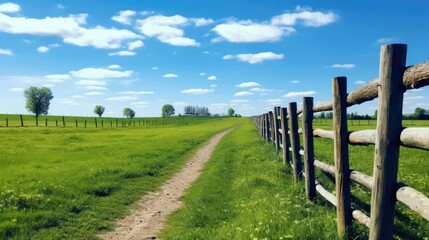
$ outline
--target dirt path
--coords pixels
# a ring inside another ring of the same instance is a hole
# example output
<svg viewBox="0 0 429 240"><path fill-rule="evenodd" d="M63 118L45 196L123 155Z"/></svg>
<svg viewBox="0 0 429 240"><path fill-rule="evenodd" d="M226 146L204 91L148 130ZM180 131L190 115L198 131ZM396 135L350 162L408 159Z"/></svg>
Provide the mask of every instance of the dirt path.
<svg viewBox="0 0 429 240"><path fill-rule="evenodd" d="M130 240L145 239L157 239L157 235L162 228L168 215L177 210L182 205L180 198L188 188L198 177L205 163L210 157L213 151L221 139L233 129L229 129L218 134L211 138L208 143L199 149L186 164L181 171L177 173L161 187L160 191L154 192L150 192L137 202L137 208L127 216L116 223L116 228L112 231L99 236L104 239L126 239Z"/></svg>

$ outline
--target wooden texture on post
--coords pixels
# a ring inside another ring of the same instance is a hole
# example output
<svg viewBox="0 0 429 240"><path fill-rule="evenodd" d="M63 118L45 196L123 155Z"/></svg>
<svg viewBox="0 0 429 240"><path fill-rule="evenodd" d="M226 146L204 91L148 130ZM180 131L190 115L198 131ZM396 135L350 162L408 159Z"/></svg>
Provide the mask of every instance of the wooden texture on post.
<svg viewBox="0 0 429 240"><path fill-rule="evenodd" d="M392 239L394 221L396 184L397 178L400 142L402 115L404 86L402 80L405 69L407 45L402 44L393 44L381 46L380 63L380 83L378 90L379 104L377 117L377 133L375 147L374 172L374 187L372 191L371 208L371 223L369 239Z"/></svg>
<svg viewBox="0 0 429 240"><path fill-rule="evenodd" d="M314 163L314 153L313 130L313 123L312 125L313 117L313 113L312 109L313 105L313 97L303 97L303 109L302 124L303 136L304 158L304 171L305 177L306 193L307 199L311 200L315 198L316 194L315 186Z"/></svg>
<svg viewBox="0 0 429 240"><path fill-rule="evenodd" d="M269 120L270 124L269 123L270 133L270 137L271 143L275 145L275 137L276 135L274 131L274 115L272 111L269 111L268 116L269 116Z"/></svg>
<svg viewBox="0 0 429 240"><path fill-rule="evenodd" d="M288 108L289 112L288 113L289 117L290 133L291 137L292 157L292 161L294 177L295 182L301 181L302 177L302 166L301 157L299 153L300 147L300 143L298 129L298 122L297 107L296 102L290 102Z"/></svg>
<svg viewBox="0 0 429 240"><path fill-rule="evenodd" d="M290 142L288 134L288 129L289 129L288 125L287 114L287 108L281 108L280 110L281 124L282 134L281 132L282 138L282 149L283 159L286 165L291 163L291 160L289 150L290 146Z"/></svg>
<svg viewBox="0 0 429 240"><path fill-rule="evenodd" d="M280 121L278 120L280 109L280 107L274 107L273 111L274 113L274 134L272 135L275 135L275 145L276 151L279 151L280 149L280 131L279 133L280 125Z"/></svg>
<svg viewBox="0 0 429 240"><path fill-rule="evenodd" d="M346 101L347 93L347 77L338 77L333 79L333 119L334 141L334 155L336 172L335 176L336 184L337 208L337 228L339 236L343 236L347 237L347 229L351 224L351 205L349 168L348 149L348 138L347 115L347 105Z"/></svg>
<svg viewBox="0 0 429 240"><path fill-rule="evenodd" d="M264 116L265 120L265 138L268 143L269 141L270 137L269 133L270 135L269 127L270 123L269 122L269 116L268 118L269 114L267 113L264 114L265 118Z"/></svg>

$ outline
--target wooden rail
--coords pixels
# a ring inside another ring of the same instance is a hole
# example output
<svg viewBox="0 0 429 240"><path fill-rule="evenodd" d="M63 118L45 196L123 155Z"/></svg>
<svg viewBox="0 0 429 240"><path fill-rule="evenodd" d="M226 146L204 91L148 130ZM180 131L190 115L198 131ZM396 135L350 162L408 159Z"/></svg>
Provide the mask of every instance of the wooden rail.
<svg viewBox="0 0 429 240"><path fill-rule="evenodd" d="M337 211L337 224L339 236L348 238L348 230L352 218L370 228L369 239L391 239L393 235L395 202L399 201L417 213L423 218L429 221L429 198L423 194L403 183L397 182L397 176L400 146L429 150L429 128L405 128L401 126L402 116L403 94L406 89L416 89L429 85L429 61L405 68L406 45L402 44L382 45L380 63L380 76L368 82L350 93L346 93L346 77L338 77L333 79L333 100L313 105L313 98L303 98L303 106L300 110L296 108L296 103L289 103L288 108L275 107L272 112L252 117L262 138L273 144L278 151L281 149L284 162L291 165L295 181L301 181L303 175L305 182L307 199L313 200L315 191L336 207ZM379 97L378 116L376 130L366 130L351 132L347 132L347 107L362 103ZM357 171L349 169L348 156L348 144L375 144L374 176L369 176ZM369 217L359 210L351 208L350 185L352 181L357 183L372 191L371 204L371 213ZM313 136L325 138L334 140L335 167L314 159L314 151ZM333 132L321 129L313 129L312 123L313 112L333 110ZM314 179L314 167L334 176L336 180L336 195L332 194ZM298 128L298 116L302 112L302 130ZM300 132L302 132L304 149L300 149ZM304 163L300 162L303 155Z"/></svg>

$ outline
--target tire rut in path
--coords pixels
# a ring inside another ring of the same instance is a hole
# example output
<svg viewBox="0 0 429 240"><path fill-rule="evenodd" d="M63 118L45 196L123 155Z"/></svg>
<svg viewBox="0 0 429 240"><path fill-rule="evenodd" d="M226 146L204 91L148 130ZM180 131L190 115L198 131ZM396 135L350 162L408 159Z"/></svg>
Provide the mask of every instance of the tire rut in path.
<svg viewBox="0 0 429 240"><path fill-rule="evenodd" d="M183 204L180 200L181 197L189 187L198 177L206 161L209 160L212 153L221 139L233 129L232 128L217 134L213 137L190 158L183 168L170 179L162 185L159 191L154 192L150 192L137 201L137 208L132 210L130 214L117 222L114 230L100 235L101 238L109 240L124 239L132 240L145 239L156 239L159 232L163 227L168 215L177 210Z"/></svg>

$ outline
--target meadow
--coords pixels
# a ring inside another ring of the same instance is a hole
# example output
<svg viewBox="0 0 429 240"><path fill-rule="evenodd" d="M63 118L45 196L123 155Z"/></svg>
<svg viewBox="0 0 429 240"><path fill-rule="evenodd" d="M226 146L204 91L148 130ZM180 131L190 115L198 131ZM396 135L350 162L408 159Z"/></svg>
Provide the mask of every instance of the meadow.
<svg viewBox="0 0 429 240"><path fill-rule="evenodd" d="M248 119L234 118L214 118L210 119L194 120L192 124L183 123L172 125L114 128L106 127L102 128L48 127L0 127L0 239L96 239L96 233L112 227L113 220L126 214L130 204L147 192L155 190L167 179L182 166L197 148L216 133L240 124Z"/></svg>
<svg viewBox="0 0 429 240"><path fill-rule="evenodd" d="M168 225L161 234L162 239L338 239L336 227L336 209L319 195L314 203L306 200L304 183L294 184L291 168L283 164L280 156L272 145L259 140L254 125L250 123L242 126L222 140L200 178L190 189L184 199L186 205L169 218ZM400 162L398 179L429 196L429 162L427 151L415 149L401 148ZM429 239L429 223L418 215L398 203L395 224L395 239ZM374 146L349 146L351 168L372 176ZM359 209L369 215L370 207L370 191L353 183L352 188L352 207ZM333 141L328 139L315 138L315 158L333 165ZM368 239L368 228L355 222L350 230L352 239ZM318 170L316 179L324 185L331 193L335 194L334 178ZM360 126L355 119L352 125L349 120L349 130L375 129L375 120L362 121ZM332 120L318 119L314 123L314 128L332 129ZM428 126L429 121L404 120L403 126Z"/></svg>

